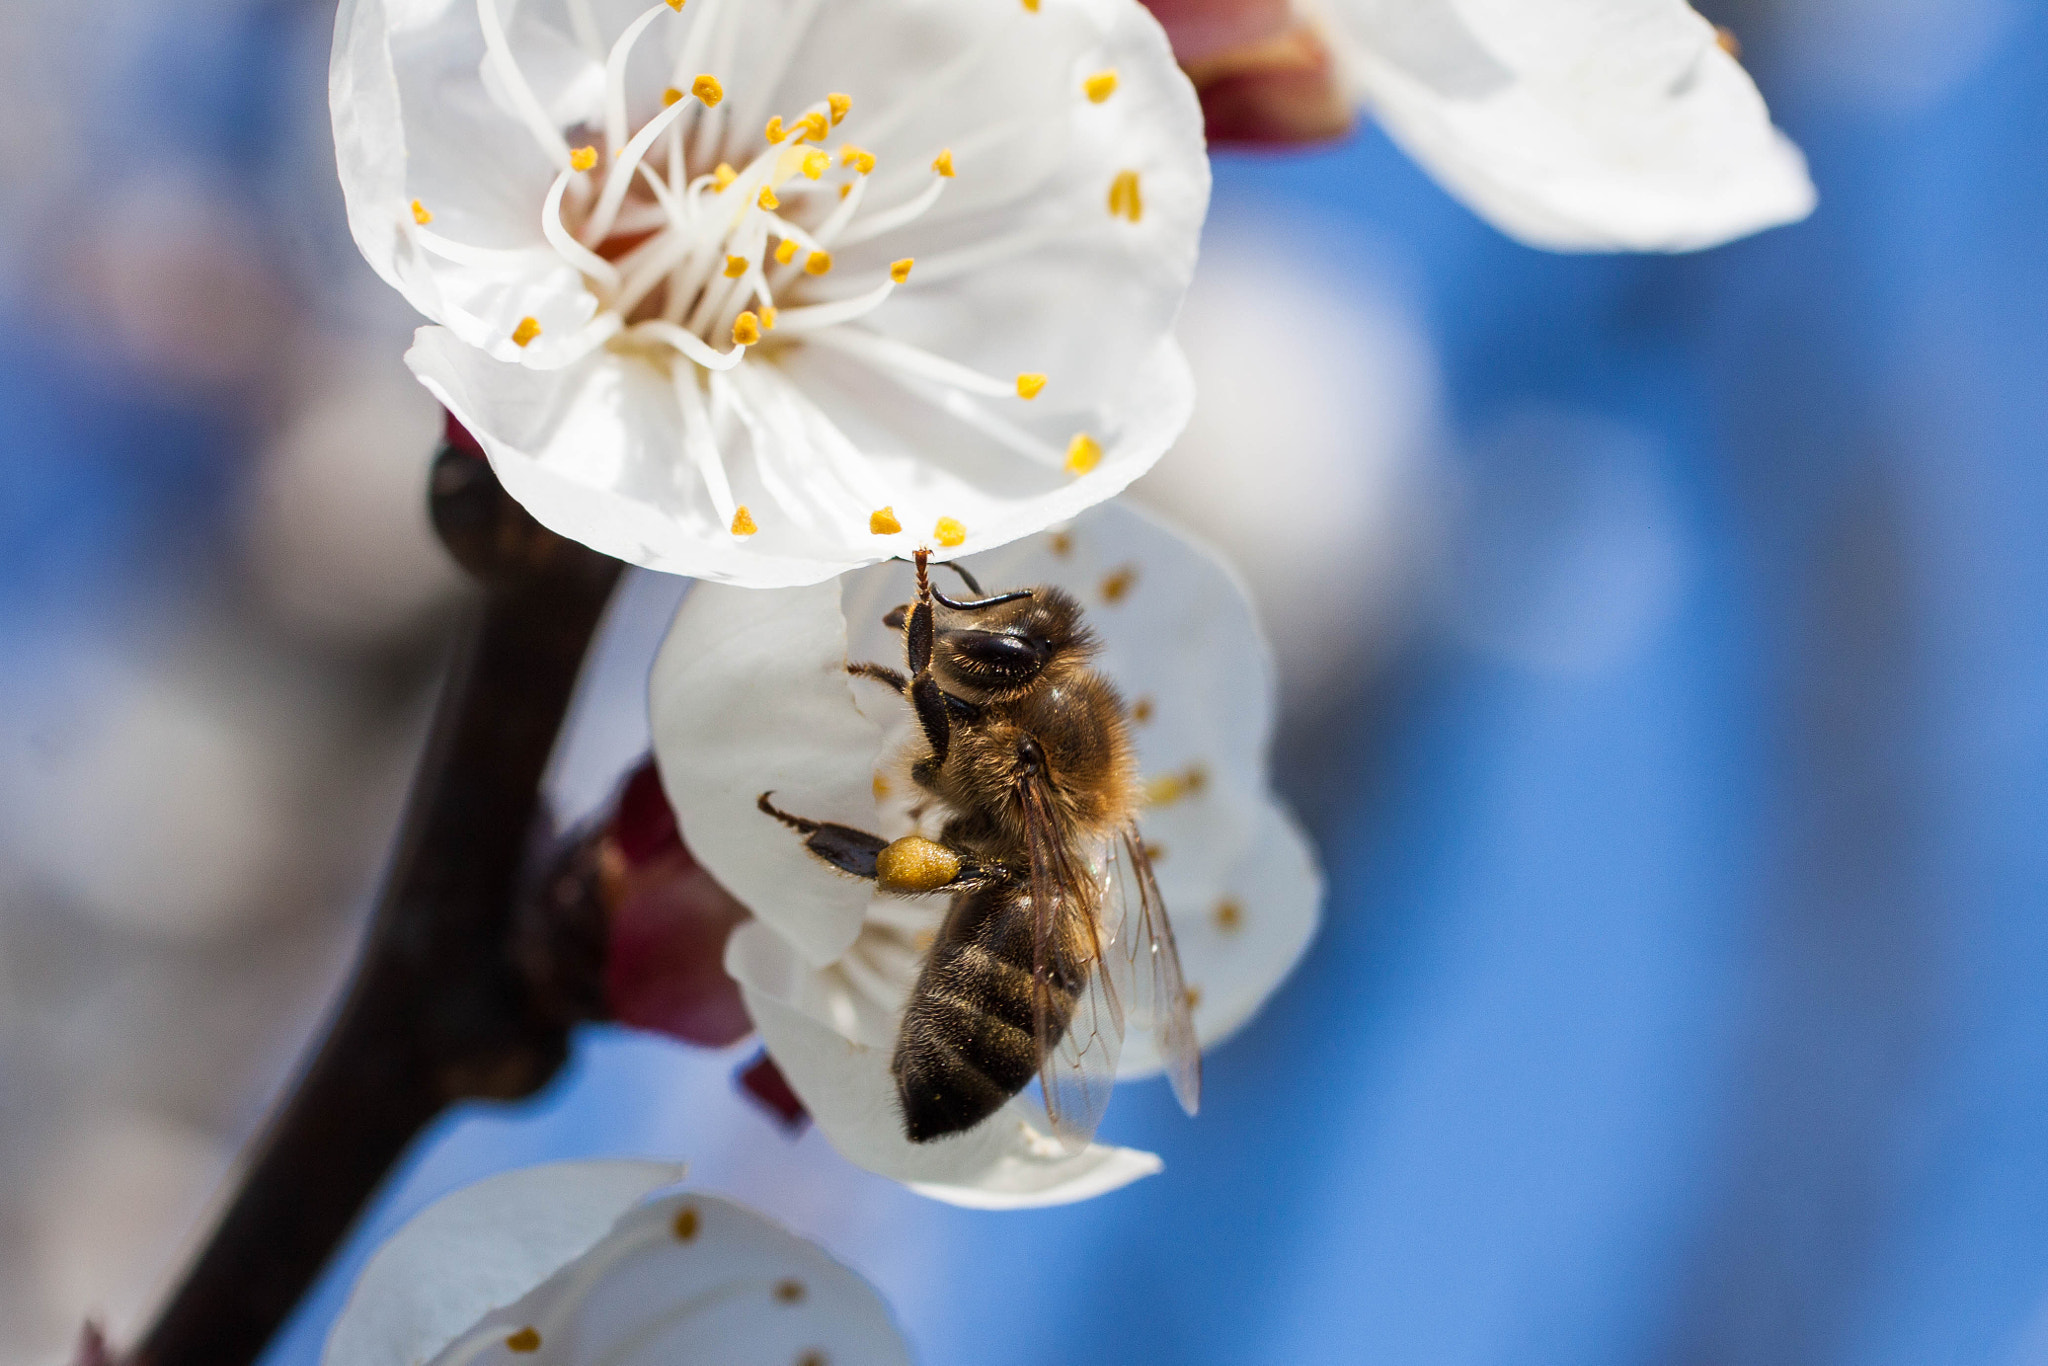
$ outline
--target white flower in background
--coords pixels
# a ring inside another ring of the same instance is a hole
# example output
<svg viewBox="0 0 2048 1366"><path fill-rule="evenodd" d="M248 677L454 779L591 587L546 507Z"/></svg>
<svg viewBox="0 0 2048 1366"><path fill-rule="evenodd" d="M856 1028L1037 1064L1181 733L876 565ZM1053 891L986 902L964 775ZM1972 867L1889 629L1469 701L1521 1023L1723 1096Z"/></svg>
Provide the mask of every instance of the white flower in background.
<svg viewBox="0 0 2048 1366"><path fill-rule="evenodd" d="M418 376L479 439L506 487L544 524L609 554L666 571L757 586L804 584L929 543L964 554L1037 530L1111 496L1157 459L1185 422L1192 389L1169 329L1191 271L1209 188L1199 107L1157 24L1135 0L662 0L649 6L611 0L344 0L337 22L330 103L353 236L374 268L432 320L407 358Z"/></svg>
<svg viewBox="0 0 2048 1366"><path fill-rule="evenodd" d="M1682 0L1300 0L1323 23L1354 93L1403 148L1462 200L1502 230L1533 245L1560 250L1690 250L1806 217L1816 201L1801 153L1772 124L1763 99L1716 29Z"/></svg>
<svg viewBox="0 0 2048 1366"><path fill-rule="evenodd" d="M1020 1097L966 1134L916 1145L907 1140L889 1065L904 1005L949 899L876 896L872 885L829 869L754 803L768 789L782 808L893 838L922 828L907 809L917 796L897 767L913 726L907 705L884 685L848 677L848 661L902 665L903 635L881 624L887 610L911 597L912 568L891 563L825 585L760 594L700 584L686 599L652 677L655 752L687 843L706 868L755 914L731 939L726 961L771 1054L826 1135L850 1160L952 1203L994 1208L1054 1204L1101 1194L1159 1169L1155 1155L1097 1144L1069 1152L1049 1135L1043 1109ZM1094 510L1062 532L1042 534L965 562L988 592L1051 583L1075 595L1103 647L1095 663L1127 700L1148 803L1139 818L1177 938L1199 1040L1212 1045L1245 1022L1293 967L1315 927L1322 888L1310 849L1268 788L1266 753L1275 705L1271 661L1243 591L1219 560L1134 509L1114 503ZM1159 1069L1150 1039L1134 1029L1125 1040L1119 1076L1143 1076Z"/></svg>
<svg viewBox="0 0 2048 1366"><path fill-rule="evenodd" d="M785 1366L908 1366L908 1351L879 1296L864 1280L813 1245L741 1206L694 1192L654 1193L681 1180L682 1167L616 1160L552 1164L497 1175L442 1198L405 1225L368 1263L328 1338L322 1366L489 1366L526 1362L541 1366L684 1366L685 1362Z"/></svg>

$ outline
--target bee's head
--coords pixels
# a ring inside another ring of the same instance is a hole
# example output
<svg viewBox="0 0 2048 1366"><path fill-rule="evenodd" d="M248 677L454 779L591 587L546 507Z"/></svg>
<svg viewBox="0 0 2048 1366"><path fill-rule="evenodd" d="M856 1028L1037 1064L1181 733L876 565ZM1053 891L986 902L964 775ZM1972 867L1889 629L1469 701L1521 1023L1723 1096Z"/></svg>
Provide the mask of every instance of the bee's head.
<svg viewBox="0 0 2048 1366"><path fill-rule="evenodd" d="M983 605L964 608L940 605L937 612L932 669L951 687L976 690L987 697L998 697L1026 690L1061 663L1085 659L1096 651L1094 635L1082 621L1080 605L1063 590L1042 586ZM900 625L906 610L899 607L884 620L891 626Z"/></svg>

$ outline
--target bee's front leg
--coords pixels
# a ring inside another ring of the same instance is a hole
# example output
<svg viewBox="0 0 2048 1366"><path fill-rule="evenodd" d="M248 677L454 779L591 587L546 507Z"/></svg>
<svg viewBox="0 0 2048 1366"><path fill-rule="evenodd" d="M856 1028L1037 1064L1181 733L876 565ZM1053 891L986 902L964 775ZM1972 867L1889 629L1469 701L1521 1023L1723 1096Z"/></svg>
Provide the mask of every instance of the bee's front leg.
<svg viewBox="0 0 2048 1366"><path fill-rule="evenodd" d="M917 596L905 624L906 661L911 674L907 695L932 752L933 765L943 767L949 750L950 728L946 696L930 669L935 640L935 626L933 597L927 571L927 551L919 550L915 557Z"/></svg>

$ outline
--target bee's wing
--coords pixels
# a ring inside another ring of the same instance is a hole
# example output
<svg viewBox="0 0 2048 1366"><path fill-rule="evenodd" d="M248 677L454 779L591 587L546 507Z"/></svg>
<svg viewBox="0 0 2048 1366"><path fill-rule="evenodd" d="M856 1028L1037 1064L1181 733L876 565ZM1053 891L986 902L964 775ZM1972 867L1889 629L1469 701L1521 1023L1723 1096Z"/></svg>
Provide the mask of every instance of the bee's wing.
<svg viewBox="0 0 2048 1366"><path fill-rule="evenodd" d="M1022 804L1029 856L1033 951L1032 997L1035 1037L1044 1102L1056 1136L1071 1149L1089 1143L1109 1102L1125 1024L1117 985L1107 967L1113 963L1112 942L1098 916L1104 904L1103 863L1076 867L1049 797L1040 784L1028 779L1022 784ZM1062 1029L1063 1000L1071 993L1074 1006Z"/></svg>
<svg viewBox="0 0 2048 1366"><path fill-rule="evenodd" d="M1126 825L1113 842L1111 853L1114 866L1106 888L1113 912L1104 914L1104 923L1114 927L1112 955L1128 985L1121 994L1133 1026L1149 1029L1176 1098L1191 1117L1198 1110L1200 1087L1200 1051L1191 1016L1191 998L1184 981L1171 924L1144 844L1134 823Z"/></svg>

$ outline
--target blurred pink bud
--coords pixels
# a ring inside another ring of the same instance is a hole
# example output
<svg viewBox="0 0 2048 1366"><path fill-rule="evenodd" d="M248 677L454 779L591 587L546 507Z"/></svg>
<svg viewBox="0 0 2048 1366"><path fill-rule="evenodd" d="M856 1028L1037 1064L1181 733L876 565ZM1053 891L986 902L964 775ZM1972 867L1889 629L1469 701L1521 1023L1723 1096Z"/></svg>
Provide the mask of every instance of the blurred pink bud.
<svg viewBox="0 0 2048 1366"><path fill-rule="evenodd" d="M1339 88L1333 56L1320 34L1310 24L1295 21L1257 41L1195 59L1183 57L1183 64L1200 97L1210 144L1286 145L1322 141L1343 136L1353 126L1353 107Z"/></svg>
<svg viewBox="0 0 2048 1366"><path fill-rule="evenodd" d="M1148 7L1166 30L1177 59L1185 66L1234 50L1261 43L1285 31L1292 23L1289 0L1145 0Z"/></svg>
<svg viewBox="0 0 2048 1366"><path fill-rule="evenodd" d="M88 1321L82 1328L79 1344L74 1361L76 1366L115 1366L115 1359L102 1331L96 1323Z"/></svg>
<svg viewBox="0 0 2048 1366"><path fill-rule="evenodd" d="M736 1079L743 1092L772 1117L792 1136L801 1132L809 1123L809 1116L803 1103L769 1054L764 1050L737 1074Z"/></svg>

